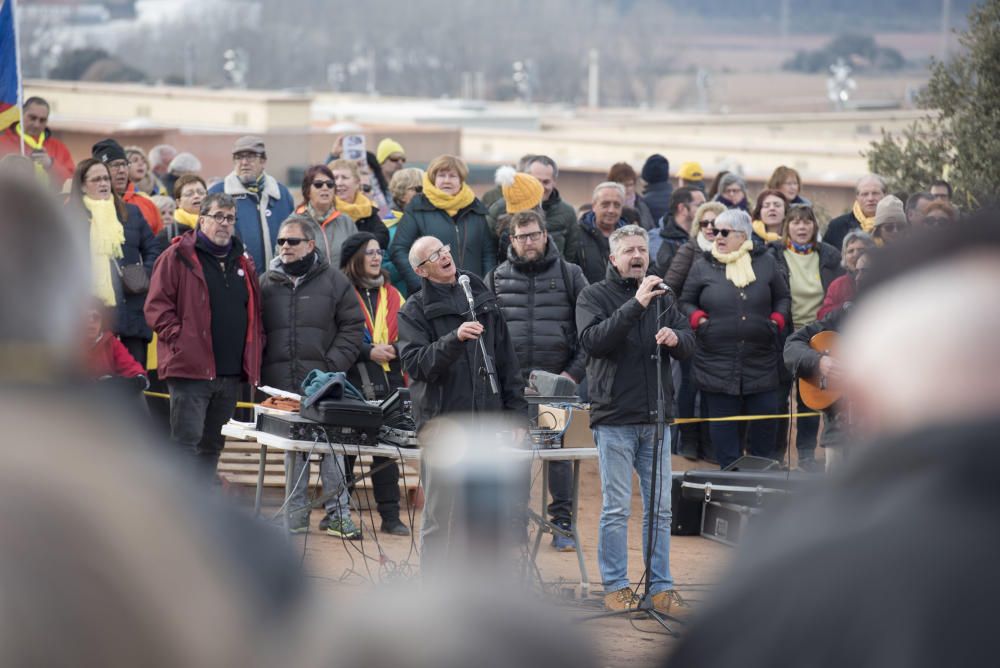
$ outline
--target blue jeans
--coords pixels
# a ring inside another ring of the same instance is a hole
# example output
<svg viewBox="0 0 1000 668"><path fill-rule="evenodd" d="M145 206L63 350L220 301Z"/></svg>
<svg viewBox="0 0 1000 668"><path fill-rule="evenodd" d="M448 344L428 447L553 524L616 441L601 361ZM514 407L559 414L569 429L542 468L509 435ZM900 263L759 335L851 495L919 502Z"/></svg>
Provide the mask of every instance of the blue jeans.
<svg viewBox="0 0 1000 668"><path fill-rule="evenodd" d="M647 540L650 517L655 512L656 531L654 532L649 591L654 594L674 588L669 566L671 511L671 468L669 431L665 431L664 441L659 450L658 476L656 507L651 513L650 500L653 456L656 428L655 424L635 424L631 425L598 425L594 429L599 458L603 504L599 527L598 559L605 591L609 593L628 586L628 521L630 516L632 497L632 470L638 472L644 512L642 536L644 560L649 550Z"/></svg>

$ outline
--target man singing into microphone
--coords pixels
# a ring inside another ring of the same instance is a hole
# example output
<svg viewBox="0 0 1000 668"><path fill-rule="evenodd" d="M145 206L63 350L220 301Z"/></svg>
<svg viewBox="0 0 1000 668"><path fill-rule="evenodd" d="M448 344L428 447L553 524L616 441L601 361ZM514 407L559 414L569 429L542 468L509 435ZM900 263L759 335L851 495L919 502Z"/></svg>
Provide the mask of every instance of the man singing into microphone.
<svg viewBox="0 0 1000 668"><path fill-rule="evenodd" d="M629 584L627 527L631 508L633 468L639 475L644 508L643 537L644 556L651 549L649 585L653 609L668 613L672 605L682 604L674 589L669 567L671 508L671 477L669 431L664 429L664 439L658 450L657 481L652 480L657 413L658 371L661 376L665 419L670 419L672 390L669 358L684 359L692 355L696 342L685 317L677 309L673 295L665 292L658 276L645 276L649 264L647 231L637 225L626 225L610 235L610 256L605 279L584 289L577 300L576 317L581 346L588 355L587 372L591 402L591 423L598 449L603 502L599 530L598 557L605 593L605 606L612 611L633 608L639 603ZM647 544L649 522L655 522L652 545ZM657 370L657 346L661 346L661 366Z"/></svg>
<svg viewBox="0 0 1000 668"><path fill-rule="evenodd" d="M433 418L452 413L491 413L509 418L511 429L523 431L527 426L527 405L523 396L523 382L516 354L496 298L477 275L457 270L450 247L431 235L416 239L409 251L409 263L422 281L422 290L408 298L398 315L399 333L398 347L403 370L409 375L413 414L418 432ZM439 559L447 549L451 499L439 498L430 479L424 478L425 501L421 528L422 558L425 564ZM479 339L495 365L498 392L494 394ZM475 306L475 319L470 321L467 288ZM466 286L459 284L459 278L469 280Z"/></svg>

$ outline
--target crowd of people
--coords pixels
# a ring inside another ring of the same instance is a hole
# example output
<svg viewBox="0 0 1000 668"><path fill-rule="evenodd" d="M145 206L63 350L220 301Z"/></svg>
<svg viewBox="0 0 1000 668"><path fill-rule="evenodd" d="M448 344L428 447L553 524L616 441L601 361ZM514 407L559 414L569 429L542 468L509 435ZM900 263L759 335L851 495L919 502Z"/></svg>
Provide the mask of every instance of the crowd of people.
<svg viewBox="0 0 1000 668"><path fill-rule="evenodd" d="M212 178L194 155L164 145L146 151L105 138L76 164L47 127L48 103L33 97L24 103L23 122L5 130L0 147L5 167L32 171L65 192L67 211L89 230L94 305L85 335L94 376L122 376L169 390L169 438L194 456L206 478L214 476L224 441L221 431L248 385L299 392L310 370L344 372L369 400L380 400L408 383L418 428L439 416L463 412L503 413L521 437L531 423L523 387L529 371L540 370L568 378L588 403L599 456L603 498L598 556L611 610L635 605L626 570L632 469L638 472L647 521L658 525L649 574L655 608L665 610L678 603L669 569L669 504L651 505L652 496L667 498L671 452L728 467L745 453L782 460L791 448L789 419L686 423L662 444L654 443L657 419L784 415L801 411L795 376L836 377L836 360L808 350L809 335L837 325L864 282L870 250L897 243L910 230L956 224L949 183L935 180L925 192L894 195L878 174L859 178L853 208L823 227L794 168L778 166L760 193L750 193L742 175L721 171L709 185L701 164L686 161L672 182L667 157L652 154L638 172L626 162L613 164L588 201L575 209L558 192L559 165L548 155L529 155L497 172L497 187L478 198L468 182L469 168L459 156L439 155L424 170L406 167L406 148L388 137L362 160L348 160L338 140L327 162L306 168L298 197L267 170L267 146L261 137L241 136L232 147L232 172ZM353 458L325 457L319 473L328 497L320 530L350 540L362 535L352 519L346 481L353 475ZM815 447L843 444L836 410L822 422L816 416L797 416L794 433L799 468L820 470ZM393 462L375 461L374 493L384 532L406 536L410 530L400 519L399 470ZM556 550L573 550L569 464L550 463L551 521L564 530L552 539ZM422 530L425 558L440 550L450 510L428 479ZM309 531L305 484L293 488L291 532ZM307 459L289 452L285 475L298 482ZM660 479L649 476L657 451ZM30 152L20 157L21 136Z"/></svg>

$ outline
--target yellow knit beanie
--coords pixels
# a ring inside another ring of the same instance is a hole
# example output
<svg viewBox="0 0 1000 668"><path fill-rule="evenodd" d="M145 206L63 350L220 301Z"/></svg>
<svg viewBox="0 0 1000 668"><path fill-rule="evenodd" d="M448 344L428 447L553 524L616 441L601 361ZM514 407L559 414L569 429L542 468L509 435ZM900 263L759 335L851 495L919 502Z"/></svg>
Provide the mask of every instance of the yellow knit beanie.
<svg viewBox="0 0 1000 668"><path fill-rule="evenodd" d="M377 146L376 155L377 162L381 165L392 153L399 153L405 155L405 151L402 145L396 141L390 138L382 139Z"/></svg>
<svg viewBox="0 0 1000 668"><path fill-rule="evenodd" d="M511 214L535 208L541 204L544 193L544 189L541 183L534 177L528 174L517 172L512 166L502 166L496 172L496 183L501 186L503 196L506 203L506 211Z"/></svg>

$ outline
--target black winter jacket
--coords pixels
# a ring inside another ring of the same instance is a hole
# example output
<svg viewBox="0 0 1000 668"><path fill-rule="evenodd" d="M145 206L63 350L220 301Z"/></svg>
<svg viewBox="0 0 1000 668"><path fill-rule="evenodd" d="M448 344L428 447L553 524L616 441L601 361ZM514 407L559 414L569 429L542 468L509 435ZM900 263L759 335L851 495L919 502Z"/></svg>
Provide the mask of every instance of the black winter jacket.
<svg viewBox="0 0 1000 668"><path fill-rule="evenodd" d="M789 336L784 346L783 357L785 366L794 378L812 378L818 373L821 354L810 347L811 338L820 332L829 331L839 332L844 318L848 311L848 307L842 307L831 312L823 319L801 328ZM846 437L839 400L823 411L824 415L824 427L820 444L824 447L835 447L843 445Z"/></svg>
<svg viewBox="0 0 1000 668"><path fill-rule="evenodd" d="M649 207L642 196L637 194L634 207L624 207L622 216L628 224L636 224L649 231L655 229L657 218L653 217Z"/></svg>
<svg viewBox="0 0 1000 668"><path fill-rule="evenodd" d="M585 373L586 356L578 343L574 312L578 295L589 284L579 267L562 259L550 237L544 257L534 262L527 262L516 256L512 248L508 251L508 259L488 275L486 284L498 297L524 376L537 369L557 374L566 372L580 383Z"/></svg>
<svg viewBox="0 0 1000 668"><path fill-rule="evenodd" d="M497 373L500 395L493 395L477 341L459 341L456 330L467 319L468 303L460 286L436 284L424 279L419 292L408 299L399 313L399 337L398 348L404 371L409 375L414 418L418 429L438 415L460 412L499 412L513 420L515 426L523 428L527 426L527 405L523 396L524 385L517 358L499 303L483 282L471 272L459 271L470 277L477 319L486 327L483 336L486 349L493 358Z"/></svg>
<svg viewBox="0 0 1000 668"><path fill-rule="evenodd" d="M663 326L673 329L680 340L675 347L662 349L660 372L663 386L665 418L672 417L672 385L669 358L686 359L694 352L694 337L686 319L670 296L660 297L664 311L658 323L656 300L644 309L634 296L639 284L635 279L623 279L614 265L608 264L605 279L584 289L577 304L576 317L581 346L588 355L587 373L591 403L591 427L602 424L619 425L654 423L657 419L656 332Z"/></svg>
<svg viewBox="0 0 1000 668"><path fill-rule="evenodd" d="M379 216L378 207L373 205L371 216L354 221L356 227L359 232L366 232L375 236L379 244L380 248L387 250L390 243L390 234L388 229ZM339 266L340 257L329 260L336 266Z"/></svg>
<svg viewBox="0 0 1000 668"><path fill-rule="evenodd" d="M696 240L689 239L686 243L677 248L665 273L664 280L676 295L680 295L694 262L704 255Z"/></svg>
<svg viewBox="0 0 1000 668"><path fill-rule="evenodd" d="M756 280L743 288L738 288L725 277L725 266L708 253L703 254L703 261L694 261L681 295L682 306L688 317L702 310L709 319L695 330L698 347L692 369L692 379L698 389L736 396L774 390L779 384L778 372L781 335L779 329L770 319L771 313L788 314L790 307L790 297L788 285L774 258L763 245L751 250L752 267ZM697 325L693 317L691 325Z"/></svg>
<svg viewBox="0 0 1000 668"><path fill-rule="evenodd" d="M408 292L412 294L421 289L422 281L409 264L408 253L414 242L421 236L434 236L444 244L451 246L451 253L457 268L482 277L496 266L496 239L489 227L486 218L487 208L477 199L451 217L444 211L437 208L422 194L418 194L411 200L396 227L396 231L389 248L391 258L400 274L406 281Z"/></svg>
<svg viewBox="0 0 1000 668"><path fill-rule="evenodd" d="M126 203L127 217L124 226L125 241L122 247L123 257L117 261L120 268L141 263L147 274L151 276L154 263L162 250L153 233L138 207ZM145 320L144 307L147 293L126 295L117 272L113 268L113 281L117 298L116 321L114 333L122 337L132 337L144 339L148 341L152 340L152 331Z"/></svg>
<svg viewBox="0 0 1000 668"><path fill-rule="evenodd" d="M301 392L301 383L312 369L347 372L357 358L362 344L363 330L363 316L351 283L341 271L330 266L322 254L317 253L313 267L295 284L294 279L283 271L279 257L274 259L268 272L261 276L261 296L266 345L263 355L261 377L264 384L294 392Z"/></svg>

